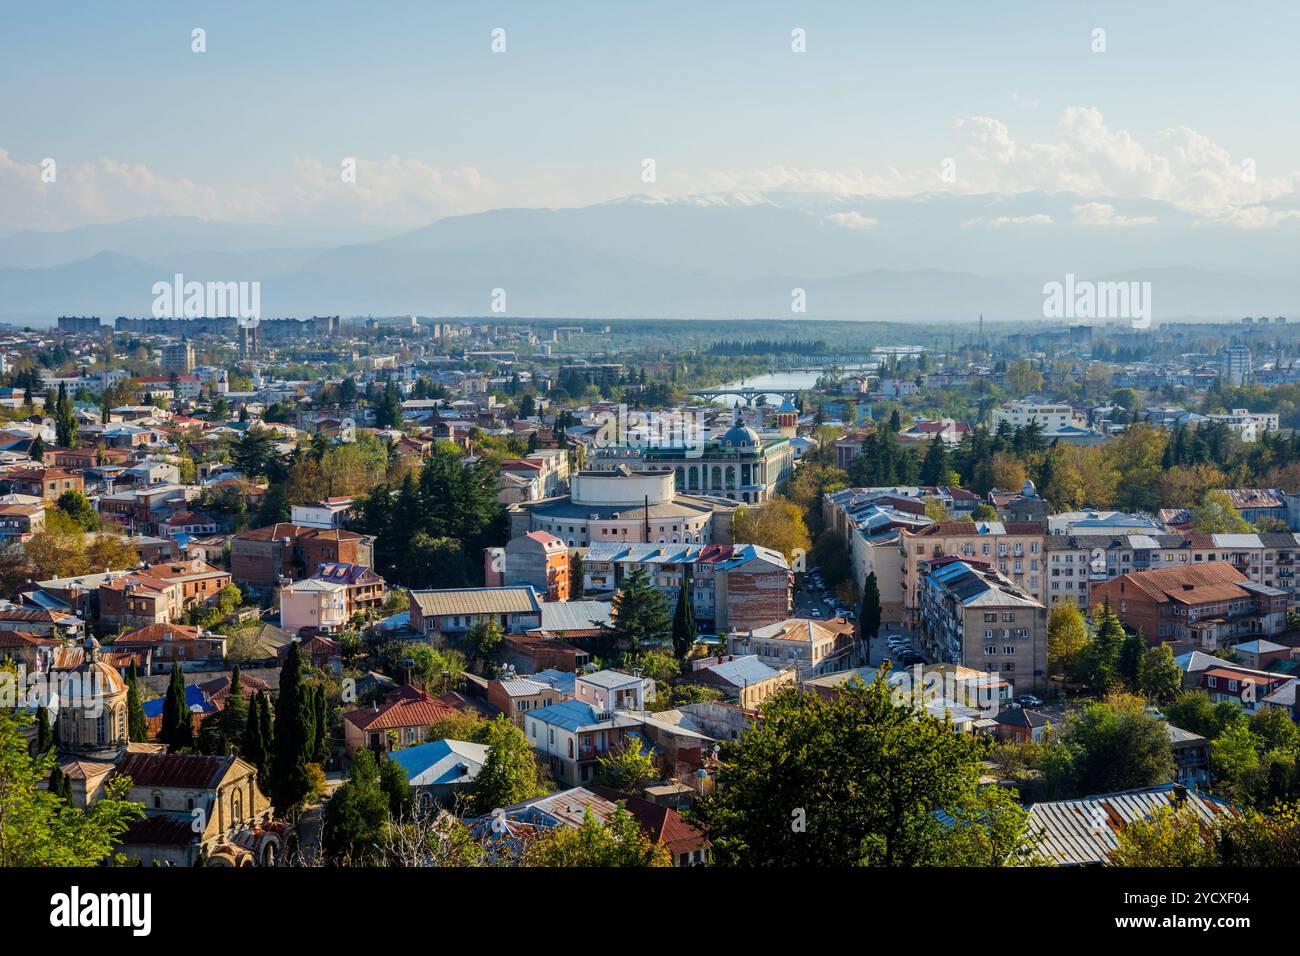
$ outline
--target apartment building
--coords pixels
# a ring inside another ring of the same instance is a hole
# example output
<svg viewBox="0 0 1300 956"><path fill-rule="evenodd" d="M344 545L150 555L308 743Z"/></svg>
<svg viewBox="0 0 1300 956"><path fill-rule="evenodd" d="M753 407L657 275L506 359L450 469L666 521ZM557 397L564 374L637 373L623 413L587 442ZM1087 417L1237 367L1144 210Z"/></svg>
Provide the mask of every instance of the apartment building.
<svg viewBox="0 0 1300 956"><path fill-rule="evenodd" d="M903 584L906 595L905 610L913 616L918 609L921 584L920 563L948 556L977 560L989 565L1008 578L1011 583L1027 592L1036 600L1044 600L1046 576L1043 560L1045 527L1035 522L940 522L912 532L904 531L900 544L904 552Z"/></svg>
<svg viewBox="0 0 1300 956"><path fill-rule="evenodd" d="M616 592L624 579L641 567L647 571L652 582L665 593L670 606L675 606L682 585L689 584L695 619L702 629L724 632L727 628L742 629L763 627L788 618L791 609L793 576L788 562L780 552L750 544L722 545L595 544L586 549L583 559L584 595Z"/></svg>
<svg viewBox="0 0 1300 956"><path fill-rule="evenodd" d="M1107 599L1127 630L1140 631L1151 642L1187 641L1207 653L1250 639L1278 634L1286 630L1287 594L1279 589L1254 582L1229 562L1215 561L1150 571L1126 573L1116 579L1095 585L1092 596L1094 606Z"/></svg>
<svg viewBox="0 0 1300 956"><path fill-rule="evenodd" d="M961 665L995 675L1011 684L1015 693L1037 692L1045 689L1047 678L1047 611L1042 602L1011 582L991 566L981 561L944 557L922 563L919 616L923 644L937 662Z"/></svg>
<svg viewBox="0 0 1300 956"><path fill-rule="evenodd" d="M854 625L841 619L823 621L801 618L791 618L765 627L739 631L734 630L726 636L728 655L741 656L753 655L764 665L777 670L794 666L800 680L850 669L855 665L854 652L857 645Z"/></svg>

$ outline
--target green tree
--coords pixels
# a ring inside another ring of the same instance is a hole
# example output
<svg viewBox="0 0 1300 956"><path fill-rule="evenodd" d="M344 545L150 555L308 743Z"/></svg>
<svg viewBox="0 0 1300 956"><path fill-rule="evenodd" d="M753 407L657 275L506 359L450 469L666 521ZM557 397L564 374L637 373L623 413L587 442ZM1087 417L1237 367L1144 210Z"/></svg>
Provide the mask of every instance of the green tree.
<svg viewBox="0 0 1300 956"><path fill-rule="evenodd" d="M1150 786L1166 782L1172 778L1174 766L1170 741L1162 722L1147 713L1143 699L1124 694L1114 694L1105 700L1090 702L1080 714L1070 718L1070 731L1062 745L1070 751L1076 791L1086 793L1104 793Z"/></svg>
<svg viewBox="0 0 1300 956"><path fill-rule="evenodd" d="M1053 607L1049 615L1048 634L1048 653L1049 669L1052 674L1062 674L1069 680L1077 679L1090 639L1084 617L1074 600L1065 600Z"/></svg>
<svg viewBox="0 0 1300 956"><path fill-rule="evenodd" d="M589 810L585 811L582 824L575 828L557 827L545 831L531 843L525 852L524 865L543 867L666 867L672 865L672 858L666 847L651 842L635 819L620 805L617 811L602 825Z"/></svg>
<svg viewBox="0 0 1300 956"><path fill-rule="evenodd" d="M159 740L168 745L170 752L175 753L193 746L193 730L192 717L186 700L186 687L182 670L179 662L174 662L172 669L169 684L163 707Z"/></svg>
<svg viewBox="0 0 1300 956"><path fill-rule="evenodd" d="M25 730L31 721L0 708L0 867L94 866L108 859L131 821L143 815L143 807L127 799L132 784L129 777L117 777L107 782L104 795L87 811L76 809L56 794L40 787L58 765L54 754L30 755Z"/></svg>
<svg viewBox="0 0 1300 956"><path fill-rule="evenodd" d="M143 711L138 681L139 677L136 663L133 658L128 669L126 684L127 684L128 738L131 742L146 742L149 738L147 719Z"/></svg>
<svg viewBox="0 0 1300 956"><path fill-rule="evenodd" d="M1140 633L1134 633L1126 636L1121 646L1117 666L1119 675L1129 689L1135 692L1140 690L1140 682L1139 673L1142 661L1148 648L1145 640Z"/></svg>
<svg viewBox="0 0 1300 956"><path fill-rule="evenodd" d="M860 640L865 641L872 641L878 636L882 618L882 612L879 587L876 574L873 570L867 576L863 584L858 623Z"/></svg>
<svg viewBox="0 0 1300 956"><path fill-rule="evenodd" d="M499 622L495 618L490 618L475 625L468 630L466 637L466 648L471 659L482 660L489 658L500 648L504 639L504 632Z"/></svg>
<svg viewBox="0 0 1300 956"><path fill-rule="evenodd" d="M690 597L690 580L687 576L680 587L672 625L672 640L674 652L679 661L686 661L697 641L698 633Z"/></svg>
<svg viewBox="0 0 1300 956"><path fill-rule="evenodd" d="M649 749L643 749L641 739L626 734L621 745L614 747L598 759L597 782L617 790L635 795L646 784L661 776Z"/></svg>
<svg viewBox="0 0 1300 956"><path fill-rule="evenodd" d="M1211 827L1203 822L1191 808L1176 809L1162 806L1147 818L1135 820L1118 831L1118 847L1112 853L1113 865L1125 867L1199 867L1220 865L1219 855L1213 837Z"/></svg>
<svg viewBox="0 0 1300 956"><path fill-rule="evenodd" d="M1227 727L1246 720L1246 716L1240 705L1233 701L1212 702L1204 691L1195 690L1182 693L1165 710L1167 718L1173 725L1212 740L1216 739Z"/></svg>
<svg viewBox="0 0 1300 956"><path fill-rule="evenodd" d="M265 719L269 723L269 706L263 693L258 691L253 700L240 744L240 755L257 769L258 777L263 789L267 789L268 740L263 736L264 714L268 714Z"/></svg>
<svg viewBox="0 0 1300 956"><path fill-rule="evenodd" d="M998 845L981 847L980 859L1007 860L1025 843L1023 825L990 827L981 820L978 782L987 742L955 731L948 722L895 703L883 668L869 685L853 680L831 700L790 688L765 701L763 721L730 746L715 789L699 804L699 819L713 843L715 859L724 864L755 866L927 865L954 862L958 851L978 843L940 820L939 812L985 829Z"/></svg>
<svg viewBox="0 0 1300 956"><path fill-rule="evenodd" d="M1138 681L1141 694L1149 700L1161 706L1166 706L1178 698L1181 689L1182 673L1176 662L1171 648L1167 645L1161 645L1149 649L1143 656L1139 669Z"/></svg>
<svg viewBox="0 0 1300 956"><path fill-rule="evenodd" d="M1205 534L1226 533L1249 533L1255 529L1240 515L1226 491L1215 489L1206 492L1200 504L1191 510L1191 529L1196 532Z"/></svg>
<svg viewBox="0 0 1300 956"><path fill-rule="evenodd" d="M373 752L363 748L355 754L348 780L337 790L326 804L322 816L322 839L324 854L330 861L355 865L364 865L371 860L382 837L389 814L389 798L380 784L380 775Z"/></svg>
<svg viewBox="0 0 1300 956"><path fill-rule="evenodd" d="M411 796L409 780L406 770L396 761L390 758L383 761L379 769L379 784L388 801L388 813L393 820L402 820L408 815L411 803Z"/></svg>
<svg viewBox="0 0 1300 956"><path fill-rule="evenodd" d="M1095 635L1081 656L1082 671L1081 675L1088 684L1098 691L1103 692L1118 687L1122 680L1120 669L1120 656L1126 637L1122 624L1112 610L1108 597L1096 616Z"/></svg>
<svg viewBox="0 0 1300 956"><path fill-rule="evenodd" d="M99 528L99 517L98 513L85 495L73 488L61 494L56 503L56 507L65 513L84 531L93 531Z"/></svg>
<svg viewBox="0 0 1300 956"><path fill-rule="evenodd" d="M278 813L284 816L295 813L310 792L311 783L307 765L314 739L313 728L314 723L310 687L305 683L299 642L293 642L281 671L270 760L271 799Z"/></svg>
<svg viewBox="0 0 1300 956"><path fill-rule="evenodd" d="M665 595L651 581L645 568L640 566L623 580L622 585L612 601L615 621L613 626L605 625L606 632L614 635L621 645L636 651L647 645L657 645L670 638L672 629L672 620L669 614Z"/></svg>
<svg viewBox="0 0 1300 956"><path fill-rule="evenodd" d="M485 742L489 749L486 759L475 781L473 803L476 813L483 815L539 795L545 792L532 745L524 734L504 714L489 723Z"/></svg>

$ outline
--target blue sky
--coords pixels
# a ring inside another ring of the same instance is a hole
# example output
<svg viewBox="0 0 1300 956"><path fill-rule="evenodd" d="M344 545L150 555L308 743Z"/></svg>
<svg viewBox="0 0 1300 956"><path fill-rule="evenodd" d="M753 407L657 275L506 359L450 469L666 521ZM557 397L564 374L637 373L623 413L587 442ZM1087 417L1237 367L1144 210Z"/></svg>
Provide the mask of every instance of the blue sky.
<svg viewBox="0 0 1300 956"><path fill-rule="evenodd" d="M5 227L62 228L143 213L191 214L238 220L315 220L333 227L401 220L410 225L446 214L504 205L574 205L645 191L665 195L787 187L906 194L937 188L927 172L956 155L966 190L1062 189L1079 182L1099 195L1143 195L1212 209L1290 195L1297 168L1297 9L1250 4L1124 3L534 3L132 3L11 6L0 43L0 232ZM1244 157L1256 160L1263 193L1217 182ZM363 189L342 193L334 181L344 156L363 161ZM54 194L33 177L45 157L57 159L66 188ZM638 178L643 157L655 158L659 180L649 187ZM490 31L507 30L507 53L490 52ZM807 53L791 53L790 31L807 30ZM207 30L207 53L189 49L193 27ZM1105 28L1107 52L1092 53L1090 33ZM973 168L961 159L984 144ZM1096 177L1082 168L1096 154ZM1163 142L1168 129L1190 131Z"/></svg>

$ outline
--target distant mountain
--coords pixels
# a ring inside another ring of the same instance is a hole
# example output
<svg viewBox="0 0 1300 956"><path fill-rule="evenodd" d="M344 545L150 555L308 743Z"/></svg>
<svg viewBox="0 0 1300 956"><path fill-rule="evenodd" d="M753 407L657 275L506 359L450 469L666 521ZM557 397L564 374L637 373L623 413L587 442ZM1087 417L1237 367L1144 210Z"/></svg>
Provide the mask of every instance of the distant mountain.
<svg viewBox="0 0 1300 956"><path fill-rule="evenodd" d="M1158 201L1084 200L1075 195L1030 193L1013 196L934 195L885 200L799 194L743 195L667 201L638 197L575 209L504 209L444 219L404 234L348 245L313 244L313 234L285 226L243 225L188 219L142 219L57 233L20 233L0 240L0 320L66 313L148 314L154 282L181 271L191 281L261 280L263 314L373 314L480 315L489 313L493 289L506 290L506 314L528 317L785 317L919 321L1033 318L1042 314L1043 285L1072 273L1079 279L1150 281L1156 319L1300 313L1300 280L1292 274L1300 231L1293 225L1248 230L1204 221ZM807 312L790 311L795 288L806 293Z"/></svg>

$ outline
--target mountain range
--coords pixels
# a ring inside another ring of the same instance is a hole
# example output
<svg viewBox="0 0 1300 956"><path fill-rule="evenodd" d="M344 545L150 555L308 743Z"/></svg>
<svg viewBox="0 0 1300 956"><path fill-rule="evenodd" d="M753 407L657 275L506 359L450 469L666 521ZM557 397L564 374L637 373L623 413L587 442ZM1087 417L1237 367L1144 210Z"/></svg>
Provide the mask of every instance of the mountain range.
<svg viewBox="0 0 1300 956"><path fill-rule="evenodd" d="M181 272L188 281L261 281L263 315L489 315L494 290L505 290L505 315L524 317L800 318L915 321L1024 320L1042 316L1043 284L1066 278L1151 282L1155 321L1300 313L1300 279L1292 270L1300 234L1292 224L1251 229L1204 220L1156 200L1086 199L1069 193L965 196L944 193L892 200L772 193L661 200L641 196L578 208L496 210L444 218L422 228L347 245L324 244L309 228L272 224L239 224L187 218L142 218L58 232L20 232L0 237L0 321L47 325L59 314L148 315L154 283ZM795 289L804 290L806 312L790 309Z"/></svg>

